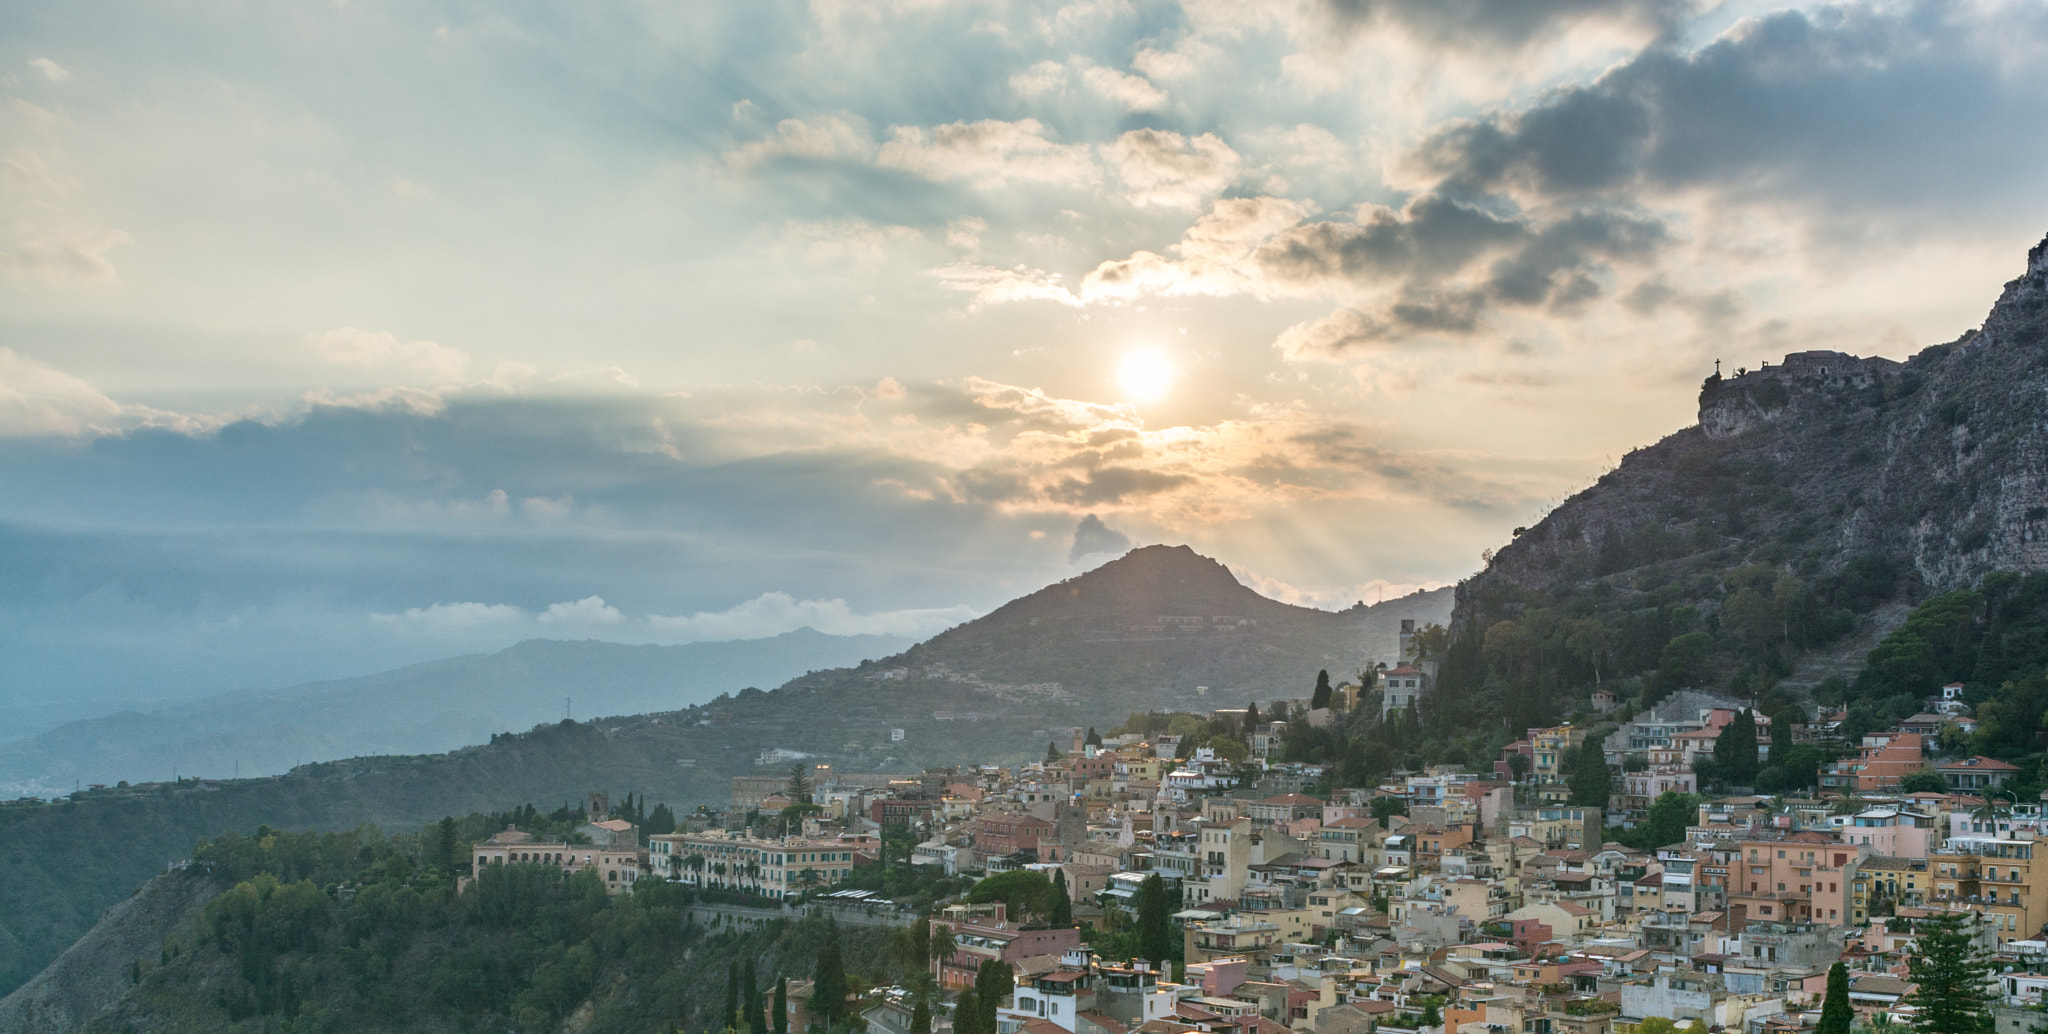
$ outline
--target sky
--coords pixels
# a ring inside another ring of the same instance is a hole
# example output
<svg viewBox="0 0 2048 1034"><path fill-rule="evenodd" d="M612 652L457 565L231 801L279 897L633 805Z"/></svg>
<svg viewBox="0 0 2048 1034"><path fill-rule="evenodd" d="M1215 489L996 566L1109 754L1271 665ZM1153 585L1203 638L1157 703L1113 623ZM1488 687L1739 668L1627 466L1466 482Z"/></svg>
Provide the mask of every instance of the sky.
<svg viewBox="0 0 2048 1034"><path fill-rule="evenodd" d="M1795 5L1709 0L815 0L809 3L87 3L0 8L0 653L0 724L16 728L194 694L357 674L540 636L665 643L819 630L926 636L1142 543L1188 543L1276 599L1331 608L1457 581L1493 547L1640 446L1692 423L1702 376L1812 347L1900 357L1973 327L2048 225L2048 5L1966 1Z"/></svg>

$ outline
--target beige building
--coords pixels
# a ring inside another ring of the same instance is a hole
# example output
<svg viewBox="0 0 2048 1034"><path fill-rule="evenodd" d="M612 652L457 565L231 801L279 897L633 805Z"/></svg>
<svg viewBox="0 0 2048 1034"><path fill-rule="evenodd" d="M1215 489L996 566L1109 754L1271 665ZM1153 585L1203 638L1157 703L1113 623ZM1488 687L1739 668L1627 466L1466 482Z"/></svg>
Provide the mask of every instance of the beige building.
<svg viewBox="0 0 2048 1034"><path fill-rule="evenodd" d="M2044 901L2043 882L2032 877L2032 850L2037 842L1988 835L1952 837L1928 857L1928 867L1932 893L1928 904L1981 912L1991 919L2000 942L2032 937L2048 919L2048 901Z"/></svg>
<svg viewBox="0 0 2048 1034"><path fill-rule="evenodd" d="M645 860L645 853L636 847L605 847L589 844L577 845L559 841L539 841L530 834L513 828L499 833L472 846L472 872L480 875L488 864L540 864L556 866L570 873L585 869L595 870L611 894L628 892L640 874Z"/></svg>
<svg viewBox="0 0 2048 1034"><path fill-rule="evenodd" d="M720 831L662 834L648 838L651 867L657 875L694 885L739 890L777 899L798 896L808 889L830 886L852 875L854 845L836 840L812 840L800 838L760 838Z"/></svg>

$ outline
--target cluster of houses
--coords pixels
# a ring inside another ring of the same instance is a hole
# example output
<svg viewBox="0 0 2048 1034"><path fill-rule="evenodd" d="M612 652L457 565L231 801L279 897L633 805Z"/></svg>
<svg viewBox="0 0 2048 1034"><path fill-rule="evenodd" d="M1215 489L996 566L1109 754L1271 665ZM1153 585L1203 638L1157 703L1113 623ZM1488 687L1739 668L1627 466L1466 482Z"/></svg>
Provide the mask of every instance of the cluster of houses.
<svg viewBox="0 0 2048 1034"><path fill-rule="evenodd" d="M1607 808L1570 805L1566 776L1587 732L1572 725L1530 730L1483 773L1447 766L1400 773L1376 786L1331 788L1323 766L1272 761L1285 727L1271 722L1249 733L1250 758L1230 761L1167 736L1122 735L1093 744L1067 729L1064 758L1015 768L964 767L897 775L837 773L822 763L802 769L808 803L791 799L790 775L735 778L729 809L688 814L675 832L646 837L594 810L587 845L541 844L512 831L475 845L476 862L535 860L601 869L616 891L650 876L787 903L821 894L881 857L884 829L914 831L913 861L955 876L1030 869L1064 878L1076 925L1055 927L995 906L954 905L924 920L949 932L956 954L933 964L941 988L968 986L985 959L1010 965L1017 988L1000 1011L1000 1034L1402 1034L1628 1034L1650 1016L1697 1022L1705 1029L1782 1034L1814 1028L1830 966L1846 963L1853 1006L1866 1017L1910 1018L1908 967L1915 918L1961 912L1997 970L2000 1033L2028 1030L2048 978L2031 975L2048 962L2048 862L2037 879L2031 857L2044 825L2042 802L1998 797L2015 768L1990 758L1959 758L1937 765L1947 788L1903 793L1901 778L1930 768L1926 747L1962 709L1936 707L1903 727L1866 737L1812 798L1705 798L1681 841L1646 852L1607 839L1608 827L1639 821L1662 793L1696 791L1691 765L1739 711L1738 704L1687 691L1633 717L1602 741L1616 778ZM1081 928L1115 925L1151 876L1178 890L1181 960L1104 961L1088 951ZM874 1034L903 1034L909 1006L885 994L870 1013ZM1833 717L1794 730L1758 725L1762 750L1772 735L1828 736ZM1335 706L1356 705L1356 687L1343 687Z"/></svg>

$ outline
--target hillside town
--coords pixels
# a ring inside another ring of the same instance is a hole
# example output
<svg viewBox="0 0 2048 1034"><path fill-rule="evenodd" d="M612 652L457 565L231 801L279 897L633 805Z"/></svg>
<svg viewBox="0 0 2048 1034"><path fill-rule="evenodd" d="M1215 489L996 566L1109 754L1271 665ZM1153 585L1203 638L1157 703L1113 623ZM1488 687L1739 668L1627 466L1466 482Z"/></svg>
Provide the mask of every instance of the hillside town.
<svg viewBox="0 0 2048 1034"><path fill-rule="evenodd" d="M2032 848L2043 832L2043 803L2006 789L2015 767L1987 757L1941 755L1937 745L1972 722L1954 687L1930 687L1926 713L1845 746L1810 796L1700 796L1698 772L1739 726L1742 746L1840 739L1840 713L1778 728L1737 701L1685 690L1620 721L1530 729L1487 767L1429 766L1365 786L1335 786L1333 767L1277 759L1289 722L1330 723L1363 706L1394 720L1431 688L1431 666L1403 663L1314 698L1191 716L1209 728L1241 728L1241 743L1191 746L1176 734L1054 729L1044 762L895 773L845 773L815 761L733 781L730 801L677 817L675 831L644 836L594 796L578 843L538 841L514 829L474 845L475 866L531 860L597 870L615 894L649 878L684 883L735 918L813 910L929 929L931 985L941 997L971 988L991 963L1009 974L993 1034L1504 1034L1633 1034L1675 1029L1773 1034L1823 1030L1825 1002L1837 964L1858 1029L1913 1022L1918 1002L1911 961L1930 927L1965 937L2001 1034L2032 1030L2048 983L2048 871L2033 873ZM891 900L867 874L896 867L947 886L1053 887L1057 900L949 893L925 912ZM860 1001L871 1034L910 1032L913 990L879 988ZM1574 804L1591 750L1606 761L1604 805ZM1170 939L1140 950L1147 898L1170 903ZM808 1010L809 984L791 984L788 1010Z"/></svg>

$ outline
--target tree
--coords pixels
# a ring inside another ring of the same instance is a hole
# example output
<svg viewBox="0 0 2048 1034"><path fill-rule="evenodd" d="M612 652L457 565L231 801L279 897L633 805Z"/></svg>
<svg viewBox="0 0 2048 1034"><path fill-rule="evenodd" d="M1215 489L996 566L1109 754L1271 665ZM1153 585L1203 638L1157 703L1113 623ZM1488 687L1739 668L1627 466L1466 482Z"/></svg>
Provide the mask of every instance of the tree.
<svg viewBox="0 0 2048 1034"><path fill-rule="evenodd" d="M977 1029L984 1032L994 1032L998 1030L996 1012L1013 988L1014 980L1010 963L988 958L982 962L978 971L975 984L975 1000L977 1008Z"/></svg>
<svg viewBox="0 0 2048 1034"><path fill-rule="evenodd" d="M931 1034L931 1011L928 996L919 993L915 998L909 1030L909 1034Z"/></svg>
<svg viewBox="0 0 2048 1034"><path fill-rule="evenodd" d="M1985 985L1991 972L1987 957L1975 948L1973 932L1976 915L1947 913L1919 921L1909 966L1909 979L1918 986L1904 1001L1916 1007L1913 1029L1920 1034L1988 1034L1993 1028Z"/></svg>
<svg viewBox="0 0 2048 1034"><path fill-rule="evenodd" d="M1055 870L1049 912L1049 925L1056 927L1065 927L1074 925L1072 906L1063 868Z"/></svg>
<svg viewBox="0 0 2048 1034"><path fill-rule="evenodd" d="M954 1034L979 1034L978 1023L980 1011L971 984L959 992L954 1005Z"/></svg>
<svg viewBox="0 0 2048 1034"><path fill-rule="evenodd" d="M1248 702L1247 710L1244 718L1243 733L1247 738L1256 731L1260 723L1260 716L1255 702Z"/></svg>
<svg viewBox="0 0 2048 1034"><path fill-rule="evenodd" d="M1667 790L1651 804L1644 819L1632 832L1631 846L1647 851L1684 841L1687 828L1697 822L1697 811L1701 797Z"/></svg>
<svg viewBox="0 0 2048 1034"><path fill-rule="evenodd" d="M1319 670L1310 703L1310 709L1326 709L1330 707L1332 702L1333 693L1328 670Z"/></svg>
<svg viewBox="0 0 2048 1034"><path fill-rule="evenodd" d="M461 853L458 845L459 833L456 821L452 816L444 816L439 825L439 845L442 853L441 862L443 869L453 873L461 863Z"/></svg>
<svg viewBox="0 0 2048 1034"><path fill-rule="evenodd" d="M1051 764L1057 762L1064 756L1057 748L1053 741L1048 741L1045 757L1045 764Z"/></svg>
<svg viewBox="0 0 2048 1034"><path fill-rule="evenodd" d="M1370 801L1369 806L1374 818L1382 828L1388 828L1390 819L1394 815L1408 815L1406 803L1399 798L1388 796L1377 796Z"/></svg>
<svg viewBox="0 0 2048 1034"><path fill-rule="evenodd" d="M1508 763L1513 781L1518 783L1526 780L1531 768L1531 762L1528 755L1517 751L1509 756Z"/></svg>
<svg viewBox="0 0 2048 1034"><path fill-rule="evenodd" d="M1713 753L1716 769L1725 781L1733 785L1753 786L1759 769L1759 762L1755 721L1751 713L1744 708L1722 729L1717 737Z"/></svg>
<svg viewBox="0 0 2048 1034"><path fill-rule="evenodd" d="M1902 793L1948 793L1948 787L1945 779L1930 766L1904 775L1900 781L1900 789Z"/></svg>
<svg viewBox="0 0 2048 1034"><path fill-rule="evenodd" d="M801 762L792 766L787 792L790 803L800 805L812 803L811 783L807 777L806 766Z"/></svg>
<svg viewBox="0 0 2048 1034"><path fill-rule="evenodd" d="M660 803L650 812L644 832L649 835L660 835L674 832L676 824L673 810L666 803Z"/></svg>
<svg viewBox="0 0 2048 1034"><path fill-rule="evenodd" d="M1850 1034L1854 1014L1849 1001L1849 984L1847 971L1843 962L1837 961L1829 970L1825 995L1820 1018L1814 1034Z"/></svg>
<svg viewBox="0 0 2048 1034"><path fill-rule="evenodd" d="M1091 725L1087 730L1084 740L1084 745L1098 747L1102 746L1102 738Z"/></svg>
<svg viewBox="0 0 2048 1034"><path fill-rule="evenodd" d="M1613 778L1605 759L1604 750L1599 740L1589 738L1582 744L1575 757L1567 780L1571 794L1571 804L1583 807L1606 807L1613 789Z"/></svg>
<svg viewBox="0 0 2048 1034"><path fill-rule="evenodd" d="M848 986L842 960L839 936L835 922L828 920L827 930L819 949L813 971L814 986L812 1000L812 1011L828 1028L837 1024L845 1015Z"/></svg>
<svg viewBox="0 0 2048 1034"><path fill-rule="evenodd" d="M1136 949L1139 956L1161 965L1173 955L1169 897L1163 879L1155 872L1141 883L1137 896Z"/></svg>
<svg viewBox="0 0 2048 1034"><path fill-rule="evenodd" d="M724 1015L719 1025L720 1029L734 1028L737 1024L740 1006L740 977L739 962L735 960L729 962L726 987Z"/></svg>
<svg viewBox="0 0 2048 1034"><path fill-rule="evenodd" d="M950 926L942 924L932 934L930 940L930 960L935 963L951 958L958 950Z"/></svg>
<svg viewBox="0 0 2048 1034"><path fill-rule="evenodd" d="M756 965L754 956L750 955L745 961L744 974L744 1006L747 1016L747 1029L753 1034L767 1034L768 1026L758 985Z"/></svg>
<svg viewBox="0 0 2048 1034"><path fill-rule="evenodd" d="M787 992L788 978L784 976L778 978L773 999L773 1034L789 1034L788 1025L788 1007Z"/></svg>

